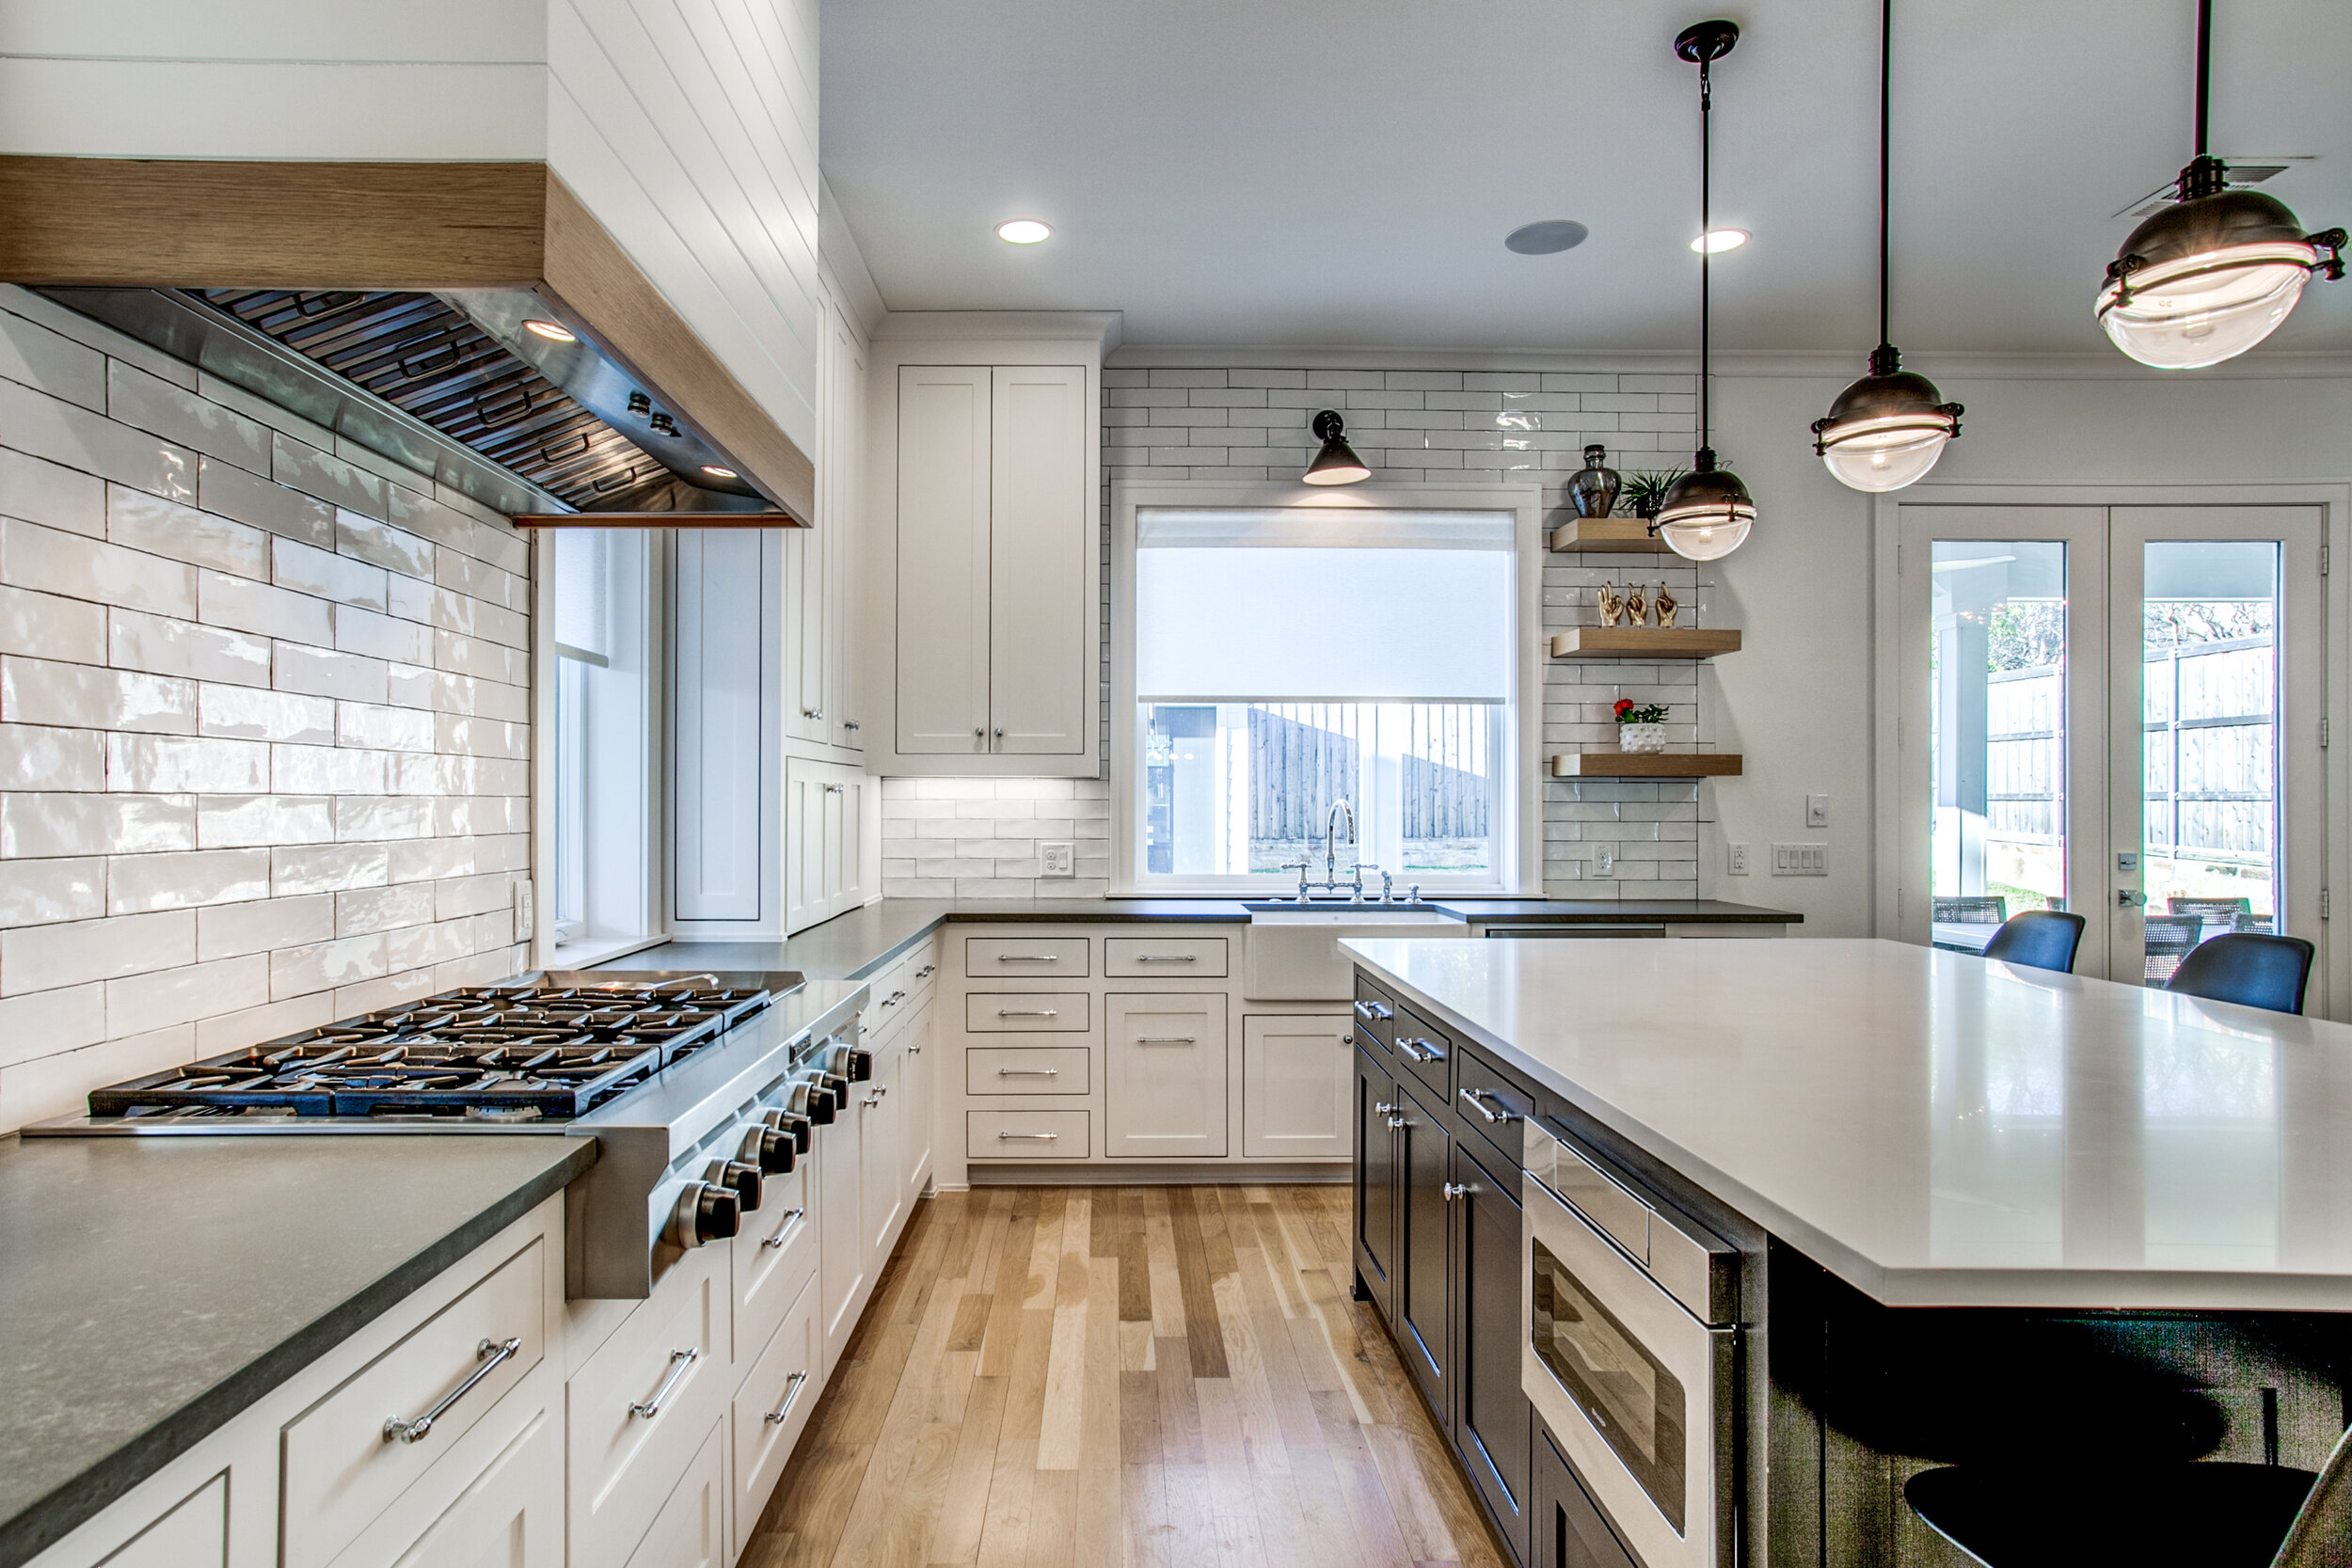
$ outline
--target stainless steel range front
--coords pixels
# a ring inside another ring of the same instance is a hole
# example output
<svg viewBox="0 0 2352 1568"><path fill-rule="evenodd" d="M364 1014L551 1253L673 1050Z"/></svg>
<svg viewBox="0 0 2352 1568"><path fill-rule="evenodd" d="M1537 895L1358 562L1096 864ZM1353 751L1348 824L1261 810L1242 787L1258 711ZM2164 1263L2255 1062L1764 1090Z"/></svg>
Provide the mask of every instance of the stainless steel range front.
<svg viewBox="0 0 2352 1568"><path fill-rule="evenodd" d="M87 1115L26 1128L25 1136L384 1134L548 1135L595 1138L598 1161L567 1193L567 1289L573 1298L642 1298L686 1250L735 1235L743 1214L760 1207L765 1178L789 1173L871 1069L857 1031L870 993L864 985L808 983L800 973L537 972L497 986L464 988L94 1091Z"/></svg>

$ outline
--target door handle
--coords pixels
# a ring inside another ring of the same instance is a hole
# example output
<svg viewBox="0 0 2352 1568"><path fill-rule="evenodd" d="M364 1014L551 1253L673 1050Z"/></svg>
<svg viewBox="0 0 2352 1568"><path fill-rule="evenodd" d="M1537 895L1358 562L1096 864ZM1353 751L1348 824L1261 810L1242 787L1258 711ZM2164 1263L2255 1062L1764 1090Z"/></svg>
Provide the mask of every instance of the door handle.
<svg viewBox="0 0 2352 1568"><path fill-rule="evenodd" d="M780 1248L785 1245L787 1235L805 1216L805 1209L796 1208L785 1212L782 1223L776 1231L760 1242L762 1248Z"/></svg>
<svg viewBox="0 0 2352 1568"><path fill-rule="evenodd" d="M630 1418L653 1418L659 1415L663 1403L701 1354L699 1347L674 1351L671 1355L672 1370L650 1401L633 1402L628 1407Z"/></svg>
<svg viewBox="0 0 2352 1568"><path fill-rule="evenodd" d="M781 1424L788 1418L788 1415L808 1377L806 1370L797 1370L787 1377L787 1396L779 1408L763 1416L763 1423L768 1424Z"/></svg>
<svg viewBox="0 0 2352 1568"><path fill-rule="evenodd" d="M2146 895L2142 891L2124 889L2117 891L2117 905L2122 908L2133 908L2144 906L2146 902Z"/></svg>
<svg viewBox="0 0 2352 1568"><path fill-rule="evenodd" d="M388 1443L397 1440L405 1444L412 1444L425 1437L442 1416L499 1366L518 1353L521 1346L520 1337L513 1337L501 1343L485 1338L477 1348L477 1368L461 1383L423 1415L411 1420L390 1418L387 1419L382 1430L383 1440Z"/></svg>

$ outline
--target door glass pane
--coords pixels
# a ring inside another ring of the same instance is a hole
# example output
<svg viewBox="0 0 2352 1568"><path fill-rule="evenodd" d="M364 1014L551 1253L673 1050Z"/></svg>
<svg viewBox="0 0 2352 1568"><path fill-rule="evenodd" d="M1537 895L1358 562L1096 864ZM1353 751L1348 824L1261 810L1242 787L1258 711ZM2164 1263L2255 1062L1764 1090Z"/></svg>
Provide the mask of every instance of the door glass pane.
<svg viewBox="0 0 2352 1568"><path fill-rule="evenodd" d="M2005 918L2025 910L2067 908L2066 546L2051 541L1933 541L1931 555L1931 759L1934 805L1931 832L1933 939L1937 945L1978 952Z"/></svg>
<svg viewBox="0 0 2352 1568"><path fill-rule="evenodd" d="M2160 985L2197 943L2228 931L2278 929L2274 847L2279 839L2276 748L2280 547L2274 541L2159 542L2144 544L2143 635L2145 980Z"/></svg>

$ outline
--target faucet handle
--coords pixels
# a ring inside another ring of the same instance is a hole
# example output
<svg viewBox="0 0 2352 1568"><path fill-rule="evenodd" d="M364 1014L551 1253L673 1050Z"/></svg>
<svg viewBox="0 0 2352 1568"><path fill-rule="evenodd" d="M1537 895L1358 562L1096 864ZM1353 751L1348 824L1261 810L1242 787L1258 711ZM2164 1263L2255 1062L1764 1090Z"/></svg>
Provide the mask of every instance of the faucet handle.
<svg viewBox="0 0 2352 1568"><path fill-rule="evenodd" d="M1295 869L1300 873L1296 897L1300 903L1308 900L1308 878L1311 868L1311 862L1304 859L1297 862L1281 863L1279 869Z"/></svg>

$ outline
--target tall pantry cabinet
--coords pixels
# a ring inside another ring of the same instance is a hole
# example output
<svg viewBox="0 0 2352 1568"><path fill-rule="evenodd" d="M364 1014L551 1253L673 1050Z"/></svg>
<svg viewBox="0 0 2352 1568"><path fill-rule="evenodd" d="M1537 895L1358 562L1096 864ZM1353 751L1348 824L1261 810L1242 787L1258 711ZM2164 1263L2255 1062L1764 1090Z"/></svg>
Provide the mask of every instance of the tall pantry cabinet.
<svg viewBox="0 0 2352 1568"><path fill-rule="evenodd" d="M866 732L867 763L881 775L1097 776L1100 768L1101 489L1101 365L1118 324L1109 314L912 313L888 316L876 335L868 372L867 645L862 707L886 719Z"/></svg>

